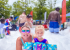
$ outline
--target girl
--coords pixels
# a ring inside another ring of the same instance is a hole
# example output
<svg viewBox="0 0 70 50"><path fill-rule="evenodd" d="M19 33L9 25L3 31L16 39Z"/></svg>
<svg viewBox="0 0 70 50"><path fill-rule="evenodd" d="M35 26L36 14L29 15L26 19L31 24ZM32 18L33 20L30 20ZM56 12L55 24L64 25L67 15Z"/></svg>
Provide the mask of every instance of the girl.
<svg viewBox="0 0 70 50"><path fill-rule="evenodd" d="M37 36L37 38L34 38L32 42L34 43L37 42L41 42L49 44L48 43L48 42L45 38L44 40L42 36L44 35L44 27L42 25L38 25L35 29L35 33Z"/></svg>
<svg viewBox="0 0 70 50"><path fill-rule="evenodd" d="M16 45L16 50L22 50L22 46L24 46L24 43L27 42L32 42L32 36L30 32L30 28L26 26L22 26L21 29L21 33L20 31L21 35L21 36L17 38Z"/></svg>

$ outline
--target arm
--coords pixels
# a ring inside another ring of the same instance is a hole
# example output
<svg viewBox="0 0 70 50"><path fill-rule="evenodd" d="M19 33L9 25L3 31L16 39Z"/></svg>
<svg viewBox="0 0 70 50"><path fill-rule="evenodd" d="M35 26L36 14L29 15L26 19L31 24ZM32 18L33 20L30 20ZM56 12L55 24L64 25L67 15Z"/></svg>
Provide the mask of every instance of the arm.
<svg viewBox="0 0 70 50"><path fill-rule="evenodd" d="M6 28L5 31L6 33Z"/></svg>
<svg viewBox="0 0 70 50"><path fill-rule="evenodd" d="M58 13L58 22L60 25L60 13Z"/></svg>
<svg viewBox="0 0 70 50"><path fill-rule="evenodd" d="M32 29L33 24L31 22L30 21L30 24L29 24Z"/></svg>
<svg viewBox="0 0 70 50"><path fill-rule="evenodd" d="M49 44L47 40L46 43L47 44Z"/></svg>
<svg viewBox="0 0 70 50"><path fill-rule="evenodd" d="M26 21L24 25L27 26L28 26L28 23Z"/></svg>
<svg viewBox="0 0 70 50"><path fill-rule="evenodd" d="M49 24L50 19L51 15L52 14L49 14L47 22Z"/></svg>
<svg viewBox="0 0 70 50"><path fill-rule="evenodd" d="M16 43L16 50L22 50L22 43L20 38L21 37L17 38Z"/></svg>
<svg viewBox="0 0 70 50"><path fill-rule="evenodd" d="M32 41L34 43L35 43L33 39Z"/></svg>
<svg viewBox="0 0 70 50"><path fill-rule="evenodd" d="M18 25L20 21L20 18L21 14L18 19Z"/></svg>

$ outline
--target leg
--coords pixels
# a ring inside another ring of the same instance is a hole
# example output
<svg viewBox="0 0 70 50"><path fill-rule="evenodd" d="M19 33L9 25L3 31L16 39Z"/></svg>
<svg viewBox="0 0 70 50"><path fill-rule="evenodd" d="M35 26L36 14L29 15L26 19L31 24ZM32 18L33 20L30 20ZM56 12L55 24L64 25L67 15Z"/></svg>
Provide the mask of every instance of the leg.
<svg viewBox="0 0 70 50"><path fill-rule="evenodd" d="M50 21L49 27L49 31L52 33L54 33L54 28L53 30L54 26L54 22Z"/></svg>
<svg viewBox="0 0 70 50"><path fill-rule="evenodd" d="M0 37L1 39L1 35L0 33Z"/></svg>
<svg viewBox="0 0 70 50"><path fill-rule="evenodd" d="M49 28L49 31L52 33L54 33L54 29L53 28Z"/></svg>
<svg viewBox="0 0 70 50"><path fill-rule="evenodd" d="M59 28L55 28L54 31L55 33L59 33Z"/></svg>

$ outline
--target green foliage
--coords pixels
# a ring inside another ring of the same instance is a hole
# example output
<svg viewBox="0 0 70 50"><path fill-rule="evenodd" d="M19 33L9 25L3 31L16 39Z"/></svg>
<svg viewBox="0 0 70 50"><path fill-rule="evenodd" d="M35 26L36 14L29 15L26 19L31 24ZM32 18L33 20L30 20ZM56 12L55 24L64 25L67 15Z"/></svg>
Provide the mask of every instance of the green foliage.
<svg viewBox="0 0 70 50"><path fill-rule="evenodd" d="M17 2L15 2L14 1L13 6L8 5L8 0L0 0L0 17L5 16L3 17L7 18L11 15L10 14L15 16L19 16L19 15L23 13L21 12L26 12L26 16L28 13L29 15L32 10L33 12L33 19L36 20L43 20L44 18L44 13L47 12L47 19L49 14L49 13L54 10L55 10L54 7L55 9L56 1L58 0L53 0L55 2L52 2L52 0L38 0L36 2L33 0L17 0ZM69 4L68 4L70 0L68 1L67 2L67 11L70 12L69 6L70 6ZM29 6L30 3L35 4L33 5L34 7ZM62 9L60 9L60 14L62 14ZM29 1L29 2L28 3L28 1Z"/></svg>
<svg viewBox="0 0 70 50"><path fill-rule="evenodd" d="M60 16L62 13L62 9L61 7L59 13L60 11Z"/></svg>
<svg viewBox="0 0 70 50"><path fill-rule="evenodd" d="M67 13L69 13L70 11L70 0L66 2Z"/></svg>
<svg viewBox="0 0 70 50"><path fill-rule="evenodd" d="M53 3L52 0L47 0L48 3L47 6L50 10L51 9L55 8L56 2L58 0L53 0Z"/></svg>
<svg viewBox="0 0 70 50"><path fill-rule="evenodd" d="M30 14L31 10L32 12L32 7L28 7L28 4L24 2L22 1L24 0L20 1L18 0L18 1L13 3L13 9L12 14L15 16L19 16L19 15L23 13L21 12L25 12L26 14Z"/></svg>
<svg viewBox="0 0 70 50"><path fill-rule="evenodd" d="M44 19L44 14L47 10L46 6L45 8L46 2L46 0L38 0L38 2L33 2L35 6L33 9L34 13L33 18L37 20L41 20Z"/></svg>
<svg viewBox="0 0 70 50"><path fill-rule="evenodd" d="M44 13L47 12L47 19L49 14L49 13L54 10L53 5L53 3L55 7L55 5L57 0L54 0L54 3L51 2L51 0L39 0L35 2L33 0L32 2L35 6L33 9L34 13L33 18L35 20L44 20ZM48 2L48 4L45 3ZM49 9L48 10L48 8L49 8Z"/></svg>
<svg viewBox="0 0 70 50"><path fill-rule="evenodd" d="M11 6L8 5L8 0L0 0L0 19L3 15L3 17L8 18L10 16Z"/></svg>

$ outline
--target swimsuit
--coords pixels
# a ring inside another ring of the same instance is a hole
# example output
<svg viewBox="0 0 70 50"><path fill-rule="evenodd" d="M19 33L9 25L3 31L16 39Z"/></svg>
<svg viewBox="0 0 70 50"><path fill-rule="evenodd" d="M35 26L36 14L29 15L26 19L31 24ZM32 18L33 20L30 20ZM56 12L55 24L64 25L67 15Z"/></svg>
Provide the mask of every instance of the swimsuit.
<svg viewBox="0 0 70 50"><path fill-rule="evenodd" d="M24 50L28 49L26 50L32 50L33 46L33 43L31 42L25 42L25 44L20 36L20 38L24 47L23 46L23 50L26 49ZM33 36L32 39L33 41Z"/></svg>
<svg viewBox="0 0 70 50"><path fill-rule="evenodd" d="M26 23L21 23L20 22L19 27L21 27Z"/></svg>
<svg viewBox="0 0 70 50"><path fill-rule="evenodd" d="M35 43L36 42L38 42L47 43L45 42L48 40L44 39L41 41L40 41L36 38L34 38Z"/></svg>

